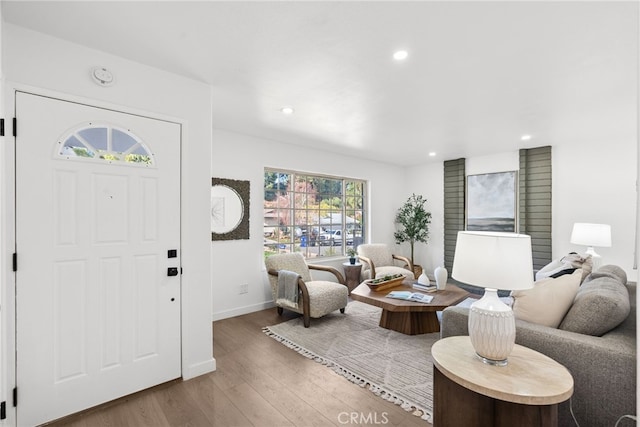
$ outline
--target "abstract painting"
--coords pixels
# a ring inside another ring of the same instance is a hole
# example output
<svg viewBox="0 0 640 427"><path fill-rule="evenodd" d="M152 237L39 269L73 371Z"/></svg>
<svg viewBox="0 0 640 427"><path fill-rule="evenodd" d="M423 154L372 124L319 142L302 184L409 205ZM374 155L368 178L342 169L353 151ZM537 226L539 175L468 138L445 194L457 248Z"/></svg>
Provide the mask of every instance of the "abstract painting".
<svg viewBox="0 0 640 427"><path fill-rule="evenodd" d="M467 204L466 229L474 231L516 232L516 188L517 171L511 171L467 176Z"/></svg>

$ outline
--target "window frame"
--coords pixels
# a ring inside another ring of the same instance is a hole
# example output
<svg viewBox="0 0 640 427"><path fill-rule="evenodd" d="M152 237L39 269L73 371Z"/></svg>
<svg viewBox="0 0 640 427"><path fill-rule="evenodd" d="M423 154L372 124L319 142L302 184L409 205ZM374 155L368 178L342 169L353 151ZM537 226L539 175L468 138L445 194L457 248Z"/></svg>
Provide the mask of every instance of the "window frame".
<svg viewBox="0 0 640 427"><path fill-rule="evenodd" d="M104 122L89 122L79 124L69 130L57 140L55 146L54 157L61 160L86 161L104 164L152 168L156 167L155 157L145 142L140 137L124 127ZM105 129L105 138L106 148L99 148L82 132ZM113 137L116 132L134 141L125 151L119 151L112 145L118 140ZM66 145L73 137L80 144L76 146ZM64 148L69 148L74 154L64 152ZM82 155L77 150L80 150L92 155ZM137 156L140 160L146 157L147 161L134 160ZM140 150L144 151L144 154L135 152Z"/></svg>
<svg viewBox="0 0 640 427"><path fill-rule="evenodd" d="M263 179L264 257L278 253L301 252L306 259L345 257L349 248L356 249L359 244L365 241L369 216L367 200L368 181L364 179L268 167L264 167ZM288 175L285 188L267 188L270 183L267 179L268 174ZM322 180L339 181L340 186L339 193L328 191L315 187ZM334 197L340 197L339 207L334 206ZM270 191L275 193L272 200L266 200ZM330 208L322 202L331 199ZM331 240L332 235L337 235L339 231L339 237ZM309 203L310 198L315 198L313 205ZM280 206L279 201L287 202Z"/></svg>

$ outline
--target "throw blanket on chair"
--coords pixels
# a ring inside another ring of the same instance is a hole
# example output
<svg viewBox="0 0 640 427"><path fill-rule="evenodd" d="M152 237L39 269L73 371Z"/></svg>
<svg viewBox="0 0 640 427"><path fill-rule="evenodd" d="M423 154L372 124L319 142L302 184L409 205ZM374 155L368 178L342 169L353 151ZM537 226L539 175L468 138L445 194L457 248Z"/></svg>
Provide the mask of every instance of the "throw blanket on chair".
<svg viewBox="0 0 640 427"><path fill-rule="evenodd" d="M285 270L279 270L278 274L277 305L284 305L297 308L298 302L298 282L299 274L294 272Z"/></svg>

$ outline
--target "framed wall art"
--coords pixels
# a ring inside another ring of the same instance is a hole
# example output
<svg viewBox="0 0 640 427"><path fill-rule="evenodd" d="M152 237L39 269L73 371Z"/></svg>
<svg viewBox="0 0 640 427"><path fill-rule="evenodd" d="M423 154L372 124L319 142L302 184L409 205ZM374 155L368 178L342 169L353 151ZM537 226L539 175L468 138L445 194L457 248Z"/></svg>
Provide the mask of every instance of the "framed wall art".
<svg viewBox="0 0 640 427"><path fill-rule="evenodd" d="M466 229L473 231L515 232L517 228L516 204L517 200L517 170L507 172L491 173L476 175L467 175L466 205L467 209L466 222Z"/></svg>
<svg viewBox="0 0 640 427"><path fill-rule="evenodd" d="M223 240L232 240L249 239L249 212L250 190L250 181L244 181L220 178L212 178L211 197L211 237L212 241Z"/></svg>

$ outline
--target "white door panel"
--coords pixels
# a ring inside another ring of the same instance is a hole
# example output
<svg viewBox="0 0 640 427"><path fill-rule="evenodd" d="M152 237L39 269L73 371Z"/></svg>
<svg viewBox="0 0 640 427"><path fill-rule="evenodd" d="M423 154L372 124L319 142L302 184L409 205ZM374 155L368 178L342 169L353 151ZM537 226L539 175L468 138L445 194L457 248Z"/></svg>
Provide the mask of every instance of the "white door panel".
<svg viewBox="0 0 640 427"><path fill-rule="evenodd" d="M16 139L16 236L18 259L16 282L16 314L17 382L19 397L17 420L19 425L35 425L55 419L180 376L180 276L167 276L168 267L179 268L180 162L180 126L174 123L18 92L16 96L16 116L18 120L18 135ZM98 159L59 156L61 140L72 129L103 124L124 129L140 138L152 153L154 164L150 166ZM178 249L178 257L168 258L168 249Z"/></svg>

